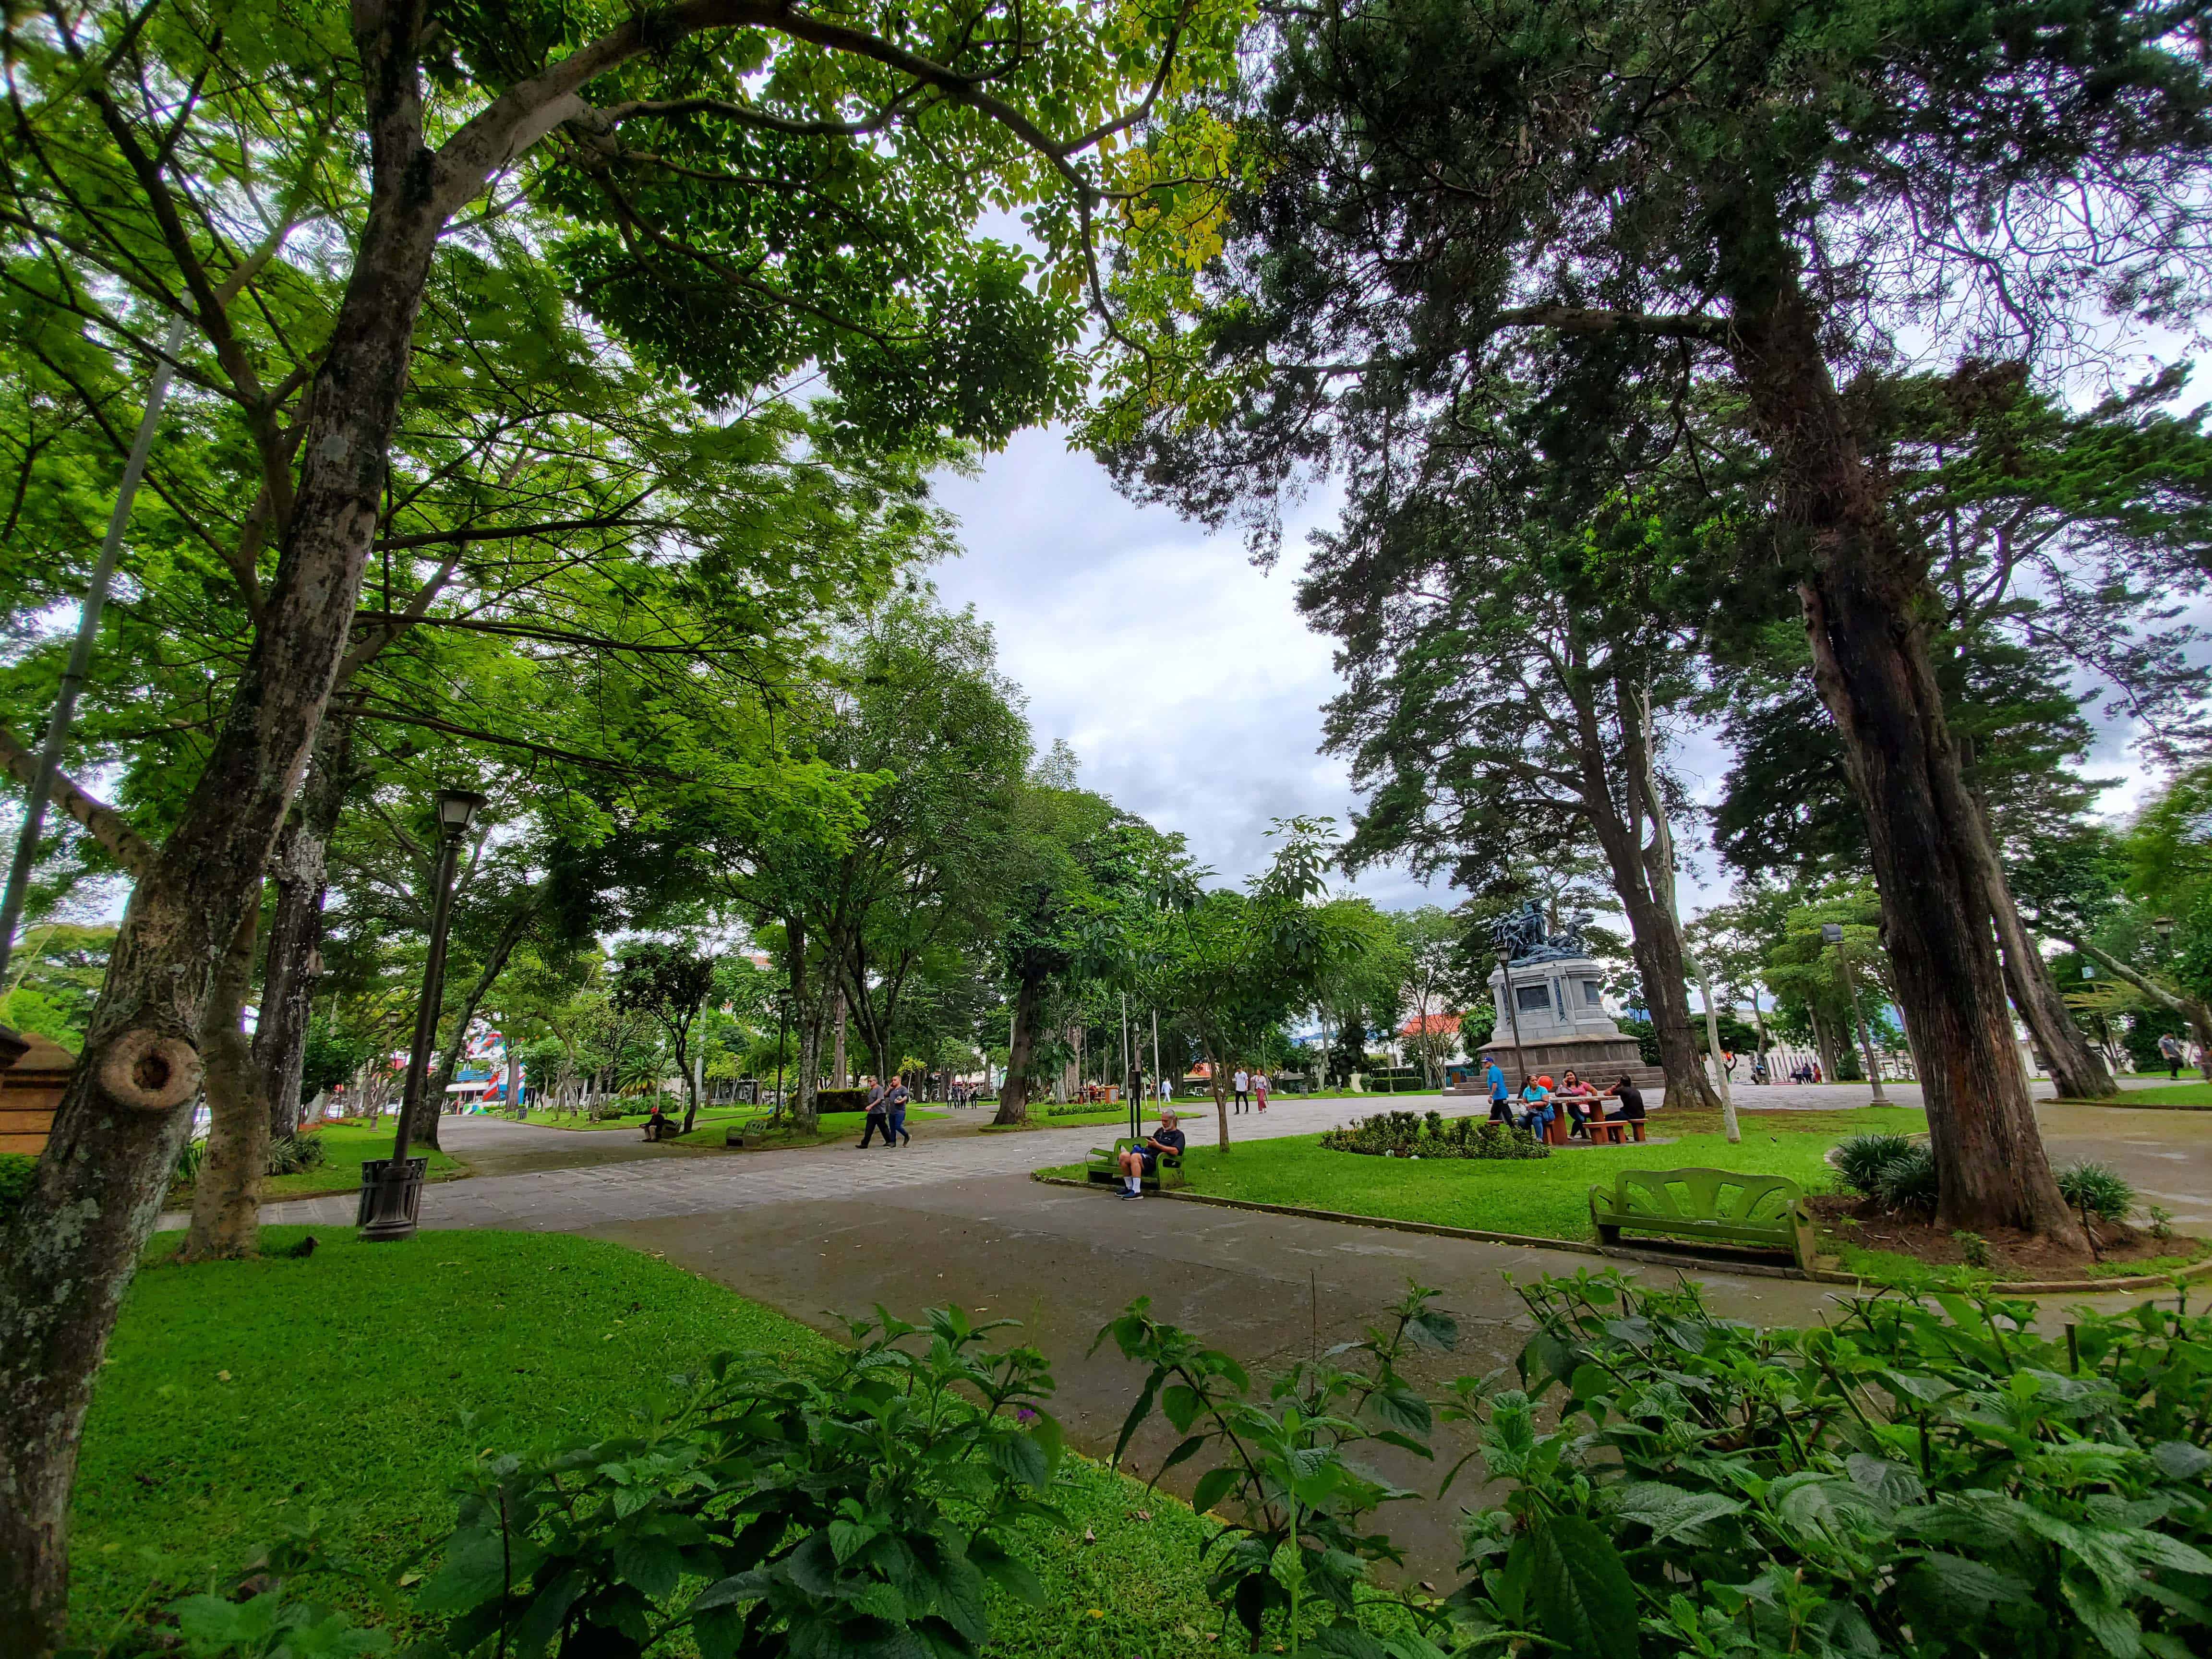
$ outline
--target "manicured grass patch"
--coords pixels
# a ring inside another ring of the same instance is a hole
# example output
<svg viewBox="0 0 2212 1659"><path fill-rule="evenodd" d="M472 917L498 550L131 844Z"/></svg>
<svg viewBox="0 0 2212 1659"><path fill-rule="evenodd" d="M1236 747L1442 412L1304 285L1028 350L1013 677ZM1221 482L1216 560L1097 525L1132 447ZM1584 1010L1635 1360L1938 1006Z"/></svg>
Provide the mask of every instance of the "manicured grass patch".
<svg viewBox="0 0 2212 1659"><path fill-rule="evenodd" d="M848 1139L857 1143L864 1131L866 1115L863 1111L827 1112L817 1115L816 1133L811 1136L799 1134L795 1130L785 1129L770 1135L763 1144L771 1147L816 1146ZM767 1115L758 1111L730 1115L709 1123L702 1114L699 1126L688 1134L677 1137L681 1145L724 1146L729 1127ZM908 1113L908 1124L944 1115L936 1110L919 1110L910 1108ZM641 1121L633 1121L630 1127L636 1128Z"/></svg>
<svg viewBox="0 0 2212 1659"><path fill-rule="evenodd" d="M1227 1156L1195 1139L1184 1164L1191 1190L1236 1199L1529 1236L1581 1240L1591 1238L1587 1191L1620 1169L1702 1167L1787 1176L1811 1191L1828 1188L1832 1173L1823 1159L1826 1150L1844 1135L1876 1128L1911 1133L1924 1127L1924 1115L1915 1109L1870 1107L1837 1112L1741 1112L1742 1140L1731 1146L1719 1132L1718 1113L1662 1110L1650 1118L1650 1133L1671 1144L1565 1149L1540 1161L1406 1160L1324 1151L1312 1136L1233 1145ZM1053 1171L1080 1177L1084 1165Z"/></svg>
<svg viewBox="0 0 2212 1659"><path fill-rule="evenodd" d="M2115 1106L2145 1106L2182 1107L2212 1110L2212 1083L2197 1082L2144 1090L2126 1090L2116 1097L2100 1103Z"/></svg>
<svg viewBox="0 0 2212 1659"><path fill-rule="evenodd" d="M331 1123L313 1132L325 1147L326 1161L315 1170L264 1179L261 1194L264 1203L359 1190L362 1165L365 1160L391 1157L394 1127L373 1128L366 1124ZM415 1155L428 1157L428 1180L434 1182L453 1179L467 1173L466 1166L441 1152L419 1148ZM173 1188L168 1202L173 1208L186 1208L191 1201L192 1188L187 1185Z"/></svg>
<svg viewBox="0 0 2212 1659"><path fill-rule="evenodd" d="M1839 1270L1856 1275L1870 1284L1896 1286L1926 1284L1931 1278L1986 1285L1998 1285L2051 1278L2095 1279L2115 1279L2171 1273L2193 1266L2212 1253L2212 1245L2198 1243L2166 1255L2087 1264L2056 1273L2035 1272L2022 1268L1979 1270L1957 1266L1933 1266L1899 1252L1861 1248L1831 1233L1822 1246L1836 1249Z"/></svg>
<svg viewBox="0 0 2212 1659"><path fill-rule="evenodd" d="M761 1349L799 1360L823 1352L827 1338L666 1263L613 1244L553 1234L441 1231L396 1245L365 1245L337 1231L264 1228L264 1250L279 1249L316 1231L314 1255L180 1268L165 1264L177 1237L158 1239L129 1296L92 1406L75 1493L72 1610L81 1639L101 1639L155 1577L179 1595L241 1566L276 1528L319 1516L326 1538L387 1567L445 1535L455 1516L449 1484L483 1449L526 1450L624 1431L634 1412L669 1392L665 1381L721 1350ZM1043 1609L1000 1606L995 1652L1079 1656L1196 1653L1212 1625L1193 1560L1206 1524L1182 1506L1073 1457L1055 1496L1068 1523L1036 1528L1029 1558L1050 1591Z"/></svg>

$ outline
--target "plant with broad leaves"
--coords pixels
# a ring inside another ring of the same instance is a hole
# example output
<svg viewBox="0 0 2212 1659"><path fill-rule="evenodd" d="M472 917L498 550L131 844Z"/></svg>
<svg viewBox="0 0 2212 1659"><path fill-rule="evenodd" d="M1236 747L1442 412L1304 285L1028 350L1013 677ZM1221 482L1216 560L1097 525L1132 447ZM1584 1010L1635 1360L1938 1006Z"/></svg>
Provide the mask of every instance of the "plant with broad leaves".
<svg viewBox="0 0 2212 1659"><path fill-rule="evenodd" d="M1199 1476L1192 1503L1202 1512L1224 1504L1233 1518L1205 1544L1202 1557L1214 1558L1206 1589L1215 1603L1240 1621L1255 1646L1272 1616L1293 1654L1306 1649L1358 1659L1442 1659L1425 1630L1442 1626L1442 1618L1419 1601L1385 1595L1367 1582L1371 1565L1404 1559L1388 1535L1369 1527L1368 1516L1383 1504L1416 1495L1359 1470L1346 1454L1362 1443L1390 1445L1424 1459L1431 1458L1432 1407L1400 1373L1401 1358L1410 1346L1447 1350L1457 1341L1456 1323L1429 1305L1436 1292L1412 1285L1382 1329L1370 1328L1362 1340L1334 1346L1274 1380L1263 1399L1237 1360L1150 1315L1148 1298L1139 1298L1102 1330L1094 1349L1110 1337L1125 1355L1151 1367L1142 1392L1124 1421L1114 1455L1117 1465L1136 1432L1157 1409L1181 1437L1153 1478L1206 1453L1217 1460Z"/></svg>
<svg viewBox="0 0 2212 1659"><path fill-rule="evenodd" d="M1060 1426L1042 1407L1054 1388L1048 1361L1032 1347L988 1350L983 1338L1012 1322L975 1323L958 1308L931 1310L919 1327L888 1316L850 1323L851 1345L814 1370L756 1353L720 1357L635 1436L574 1447L539 1459L488 1458L463 1493L459 1525L416 1606L445 1621L434 1651L617 1659L681 1647L707 1658L836 1654L975 1655L988 1640L986 1585L1038 1600L1040 1581L1006 1549L1005 1529L1023 1516L1057 1518L1042 1499L1062 1450Z"/></svg>
<svg viewBox="0 0 2212 1659"><path fill-rule="evenodd" d="M1503 1508L1474 1518L1467 1540L1474 1579L1452 1599L1473 1645L1496 1651L1534 1632L1559 1648L1607 1659L1646 1656L1915 1655L2184 1658L2212 1644L2212 1319L2144 1304L2124 1316L2085 1315L2072 1345L2036 1334L2033 1304L1960 1293L1857 1300L1832 1326L1763 1332L1710 1314L1695 1288L1640 1290L1612 1273L1523 1287L1537 1328L1519 1362L1521 1384L1489 1397L1480 1431L1489 1475L1515 1486ZM1539 1402L1562 1389L1558 1428L1539 1432ZM1486 1385L1460 1384L1471 1415Z"/></svg>

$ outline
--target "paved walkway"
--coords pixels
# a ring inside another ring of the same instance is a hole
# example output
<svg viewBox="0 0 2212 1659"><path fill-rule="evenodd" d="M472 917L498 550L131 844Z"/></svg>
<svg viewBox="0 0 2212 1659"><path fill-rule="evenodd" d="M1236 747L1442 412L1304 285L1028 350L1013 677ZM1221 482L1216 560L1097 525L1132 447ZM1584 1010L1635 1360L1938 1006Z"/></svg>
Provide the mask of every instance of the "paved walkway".
<svg viewBox="0 0 2212 1659"><path fill-rule="evenodd" d="M840 1315L881 1304L904 1315L951 1299L988 1316L1012 1317L1055 1363L1058 1413L1083 1450L1109 1452L1140 1376L1111 1349L1091 1354L1093 1335L1133 1297L1262 1370L1361 1333L1413 1279L1436 1287L1464 1332L1457 1352L1416 1358L1413 1374L1430 1389L1510 1363L1528 1325L1510 1280L1596 1267L1577 1254L1432 1237L1159 1200L1133 1204L1028 1181L1031 1169L1074 1162L1115 1132L1109 1125L983 1135L981 1110L917 1125L914 1145L894 1151L834 1147L739 1154L644 1144L624 1132L574 1133L477 1117L448 1121L442 1139L477 1174L425 1189L423 1225L569 1231L647 1249L821 1328L837 1330ZM2212 1115L2045 1106L2041 1120L2055 1159L2096 1156L2114 1163L2185 1224L2212 1224ZM1825 1285L1704 1270L1693 1273L1723 1315L1771 1322L1804 1323L1832 1309L1839 1292ZM1387 1103L1352 1100L1285 1101L1231 1120L1237 1140L1311 1133ZM1419 1573L1453 1564L1453 1516L1475 1493L1455 1488L1453 1502L1394 1522ZM1831 1109L1864 1102L1863 1085L1738 1090L1742 1105ZM349 1195L269 1206L269 1222L349 1225L356 1201ZM1388 1105L1466 1113L1480 1101L1401 1096ZM1156 1429L1133 1448L1139 1470L1149 1473L1169 1447ZM1433 1474L1407 1463L1378 1469L1415 1486L1433 1485ZM1206 1145L1215 1132L1210 1107L1189 1121L1194 1140ZM1672 1279L1674 1269L1643 1266L1630 1271Z"/></svg>

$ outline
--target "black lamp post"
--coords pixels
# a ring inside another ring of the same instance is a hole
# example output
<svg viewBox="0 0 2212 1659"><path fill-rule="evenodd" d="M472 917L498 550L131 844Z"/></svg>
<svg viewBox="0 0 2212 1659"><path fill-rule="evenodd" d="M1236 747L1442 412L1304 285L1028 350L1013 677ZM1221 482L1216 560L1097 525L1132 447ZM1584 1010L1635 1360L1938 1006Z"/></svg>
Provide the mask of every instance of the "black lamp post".
<svg viewBox="0 0 2212 1659"><path fill-rule="evenodd" d="M1504 993L1522 1088L1525 1091L1528 1081L1528 1073L1517 1021L1517 996L1511 972L1510 957L1504 951L1499 951L1498 959L1504 982Z"/></svg>
<svg viewBox="0 0 2212 1659"><path fill-rule="evenodd" d="M452 891L462 838L486 798L472 792L445 788L435 797L441 837L428 951L392 1158L363 1162L360 1220L364 1241L391 1242L410 1238L416 1230L421 1190L428 1160L408 1156L410 1133L427 1090L428 1062L441 1003Z"/></svg>

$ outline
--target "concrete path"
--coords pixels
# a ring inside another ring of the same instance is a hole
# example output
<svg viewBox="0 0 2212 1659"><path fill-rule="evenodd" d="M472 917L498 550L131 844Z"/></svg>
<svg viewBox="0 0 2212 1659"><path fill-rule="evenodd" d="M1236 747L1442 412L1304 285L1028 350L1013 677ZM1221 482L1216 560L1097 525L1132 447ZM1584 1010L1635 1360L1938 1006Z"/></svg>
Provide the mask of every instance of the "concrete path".
<svg viewBox="0 0 2212 1659"><path fill-rule="evenodd" d="M1529 1326L1510 1280L1599 1267L1583 1255L1445 1239L1156 1199L1136 1202L1030 1182L1031 1169L1078 1161L1115 1132L1110 1125L983 1135L981 1110L917 1125L915 1144L891 1152L841 1146L741 1154L645 1144L623 1132L567 1132L480 1117L450 1120L441 1138L477 1174L425 1189L423 1225L572 1231L646 1249L824 1330L879 1304L903 1316L953 1299L989 1317L1012 1317L1055 1364L1058 1413L1081 1449L1107 1453L1142 1377L1111 1348L1089 1352L1098 1329L1134 1297L1261 1370L1358 1334L1413 1280L1436 1287L1463 1330L1457 1352L1417 1358L1413 1375L1430 1389L1511 1363ZM2055 1160L2095 1157L2115 1164L2185 1224L2212 1225L2212 1115L2047 1106L2040 1113ZM1802 1324L1832 1310L1840 1291L1797 1281L1698 1270L1717 1312L1754 1321ZM1231 1120L1237 1140L1311 1133L1383 1105L1465 1113L1481 1101L1403 1096L1392 1100L1282 1101ZM1409 1505L1393 1527L1411 1548L1416 1574L1451 1566L1456 1508L1477 1494L1462 1487L1449 1504ZM1741 1103L1804 1109L1863 1103L1863 1085L1738 1090ZM349 1225L356 1203L350 1195L270 1206L267 1221ZM1156 1427L1133 1449L1140 1472L1154 1469L1170 1444ZM1379 1472L1433 1490L1435 1475L1407 1460ZM1215 1130L1210 1108L1188 1121L1194 1142L1210 1144ZM1675 1269L1632 1266L1627 1271L1672 1282ZM1468 1449L1447 1434L1445 1467Z"/></svg>

